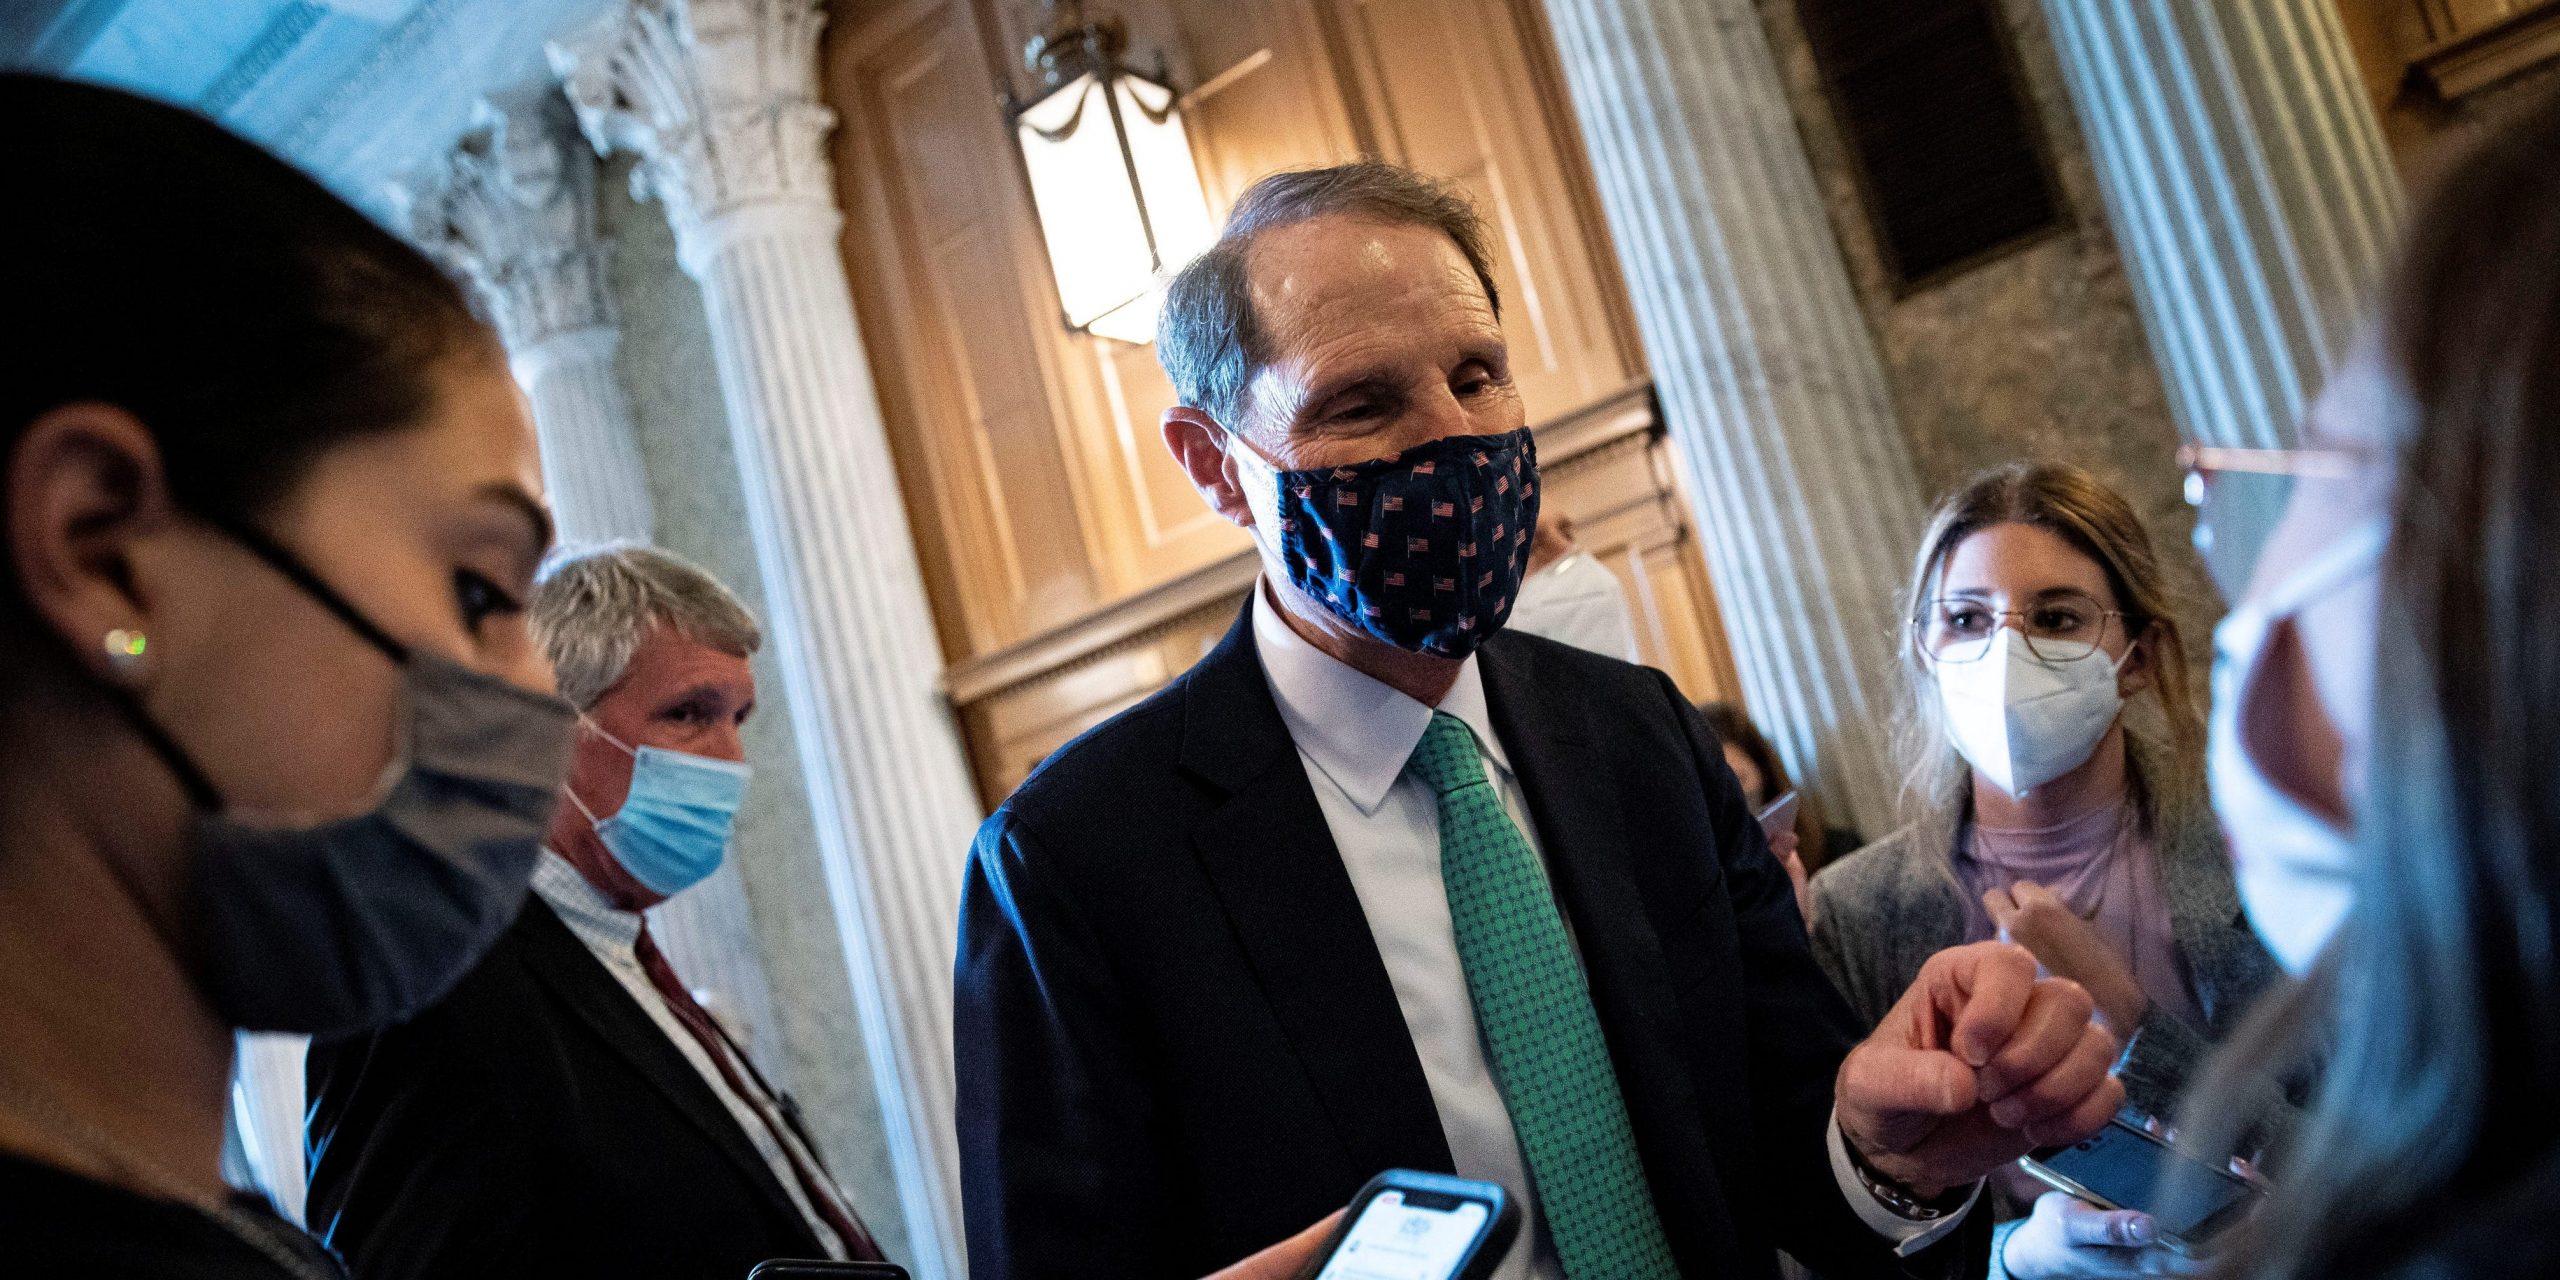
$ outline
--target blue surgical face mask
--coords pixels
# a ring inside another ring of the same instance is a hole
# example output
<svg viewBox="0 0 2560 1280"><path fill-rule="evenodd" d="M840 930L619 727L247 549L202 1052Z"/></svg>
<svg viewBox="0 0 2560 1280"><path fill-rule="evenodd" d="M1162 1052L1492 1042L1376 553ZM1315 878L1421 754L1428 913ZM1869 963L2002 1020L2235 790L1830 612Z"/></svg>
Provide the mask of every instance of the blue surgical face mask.
<svg viewBox="0 0 2560 1280"><path fill-rule="evenodd" d="M605 847L634 879L654 893L669 897L707 878L723 862L752 771L749 765L648 746L632 748L587 720L588 730L635 757L630 789L620 809L601 821L572 790L568 797L588 819Z"/></svg>
<svg viewBox="0 0 2560 1280"><path fill-rule="evenodd" d="M1519 594L1539 506L1535 446L1529 429L1504 434L1444 437L1388 457L1341 466L1279 472L1229 432L1229 454L1239 460L1256 520L1274 531L1280 561L1291 584L1351 627L1399 649L1448 658L1464 658L1505 623Z"/></svg>

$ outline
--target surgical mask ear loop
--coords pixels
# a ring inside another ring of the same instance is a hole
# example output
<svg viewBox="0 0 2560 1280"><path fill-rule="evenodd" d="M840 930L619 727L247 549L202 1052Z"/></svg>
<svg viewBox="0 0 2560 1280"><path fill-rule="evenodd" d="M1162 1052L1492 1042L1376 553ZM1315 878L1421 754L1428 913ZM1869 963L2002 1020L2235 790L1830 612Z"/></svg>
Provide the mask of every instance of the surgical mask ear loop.
<svg viewBox="0 0 2560 1280"><path fill-rule="evenodd" d="M572 788L564 781L561 788L562 793L590 824L591 829L598 825L599 820Z"/></svg>
<svg viewBox="0 0 2560 1280"><path fill-rule="evenodd" d="M604 729L586 713L582 712L578 716L579 723L589 731L636 759L638 750Z"/></svg>
<svg viewBox="0 0 2560 1280"><path fill-rule="evenodd" d="M1222 427L1222 455L1238 462L1238 483L1248 489L1248 506L1250 506L1250 489L1255 487L1268 488L1275 486L1281 469L1276 464L1265 458L1255 446L1244 439L1240 430ZM1259 475L1247 475L1248 470Z"/></svg>
<svg viewBox="0 0 2560 1280"><path fill-rule="evenodd" d="M636 759L637 755L636 749L625 743L604 729L582 710L577 715L577 721L584 728ZM564 776L560 790L589 822L591 829L597 826L600 821L593 812L576 793Z"/></svg>
<svg viewBox="0 0 2560 1280"><path fill-rule="evenodd" d="M1276 539L1282 532L1278 510L1278 486L1279 468L1262 456L1256 447L1244 439L1240 431L1222 426L1221 455L1237 461L1240 495L1253 518L1254 530L1265 528L1265 512L1254 496L1258 492L1269 498L1272 521L1268 532Z"/></svg>
<svg viewBox="0 0 2560 1280"><path fill-rule="evenodd" d="M2116 657L2110 664L2110 677L2120 682L2123 670L2140 644L2141 640L2137 639L2130 643L2124 653ZM2119 697L2124 698L2119 682Z"/></svg>

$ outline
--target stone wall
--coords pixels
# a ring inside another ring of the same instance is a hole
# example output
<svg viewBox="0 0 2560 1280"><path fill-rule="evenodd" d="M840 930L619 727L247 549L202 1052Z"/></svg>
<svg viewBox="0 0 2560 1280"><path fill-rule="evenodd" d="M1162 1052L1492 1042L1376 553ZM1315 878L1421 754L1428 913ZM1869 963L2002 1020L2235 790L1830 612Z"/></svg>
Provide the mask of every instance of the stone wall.
<svg viewBox="0 0 2560 1280"><path fill-rule="evenodd" d="M2188 543L2193 524L2174 459L2178 434L2038 0L1999 0L2059 185L2065 220L2056 231L1896 299L1858 192L1846 139L1837 125L1792 0L1759 0L1801 131L1887 370L1923 487L1932 503L1979 469L2014 460L2063 460L2087 467L2123 492L2146 519L2191 608L2180 617L2191 654L2203 662L2220 605Z"/></svg>

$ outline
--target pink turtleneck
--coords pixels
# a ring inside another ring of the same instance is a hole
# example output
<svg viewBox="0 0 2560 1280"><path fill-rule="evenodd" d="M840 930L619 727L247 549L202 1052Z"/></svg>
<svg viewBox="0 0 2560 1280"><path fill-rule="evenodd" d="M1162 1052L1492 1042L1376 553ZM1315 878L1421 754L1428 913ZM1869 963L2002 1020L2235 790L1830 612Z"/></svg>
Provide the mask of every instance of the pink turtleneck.
<svg viewBox="0 0 2560 1280"><path fill-rule="evenodd" d="M1966 912L1966 942L1996 937L1996 930L1981 900L1984 892L2028 880L2041 884L2084 920L2130 969L2138 985L2155 1006L2199 1023L2203 1020L2177 956L2166 899L2159 882L2153 850L2130 819L2125 799L2042 828L1996 828L1972 822L1954 860Z"/></svg>

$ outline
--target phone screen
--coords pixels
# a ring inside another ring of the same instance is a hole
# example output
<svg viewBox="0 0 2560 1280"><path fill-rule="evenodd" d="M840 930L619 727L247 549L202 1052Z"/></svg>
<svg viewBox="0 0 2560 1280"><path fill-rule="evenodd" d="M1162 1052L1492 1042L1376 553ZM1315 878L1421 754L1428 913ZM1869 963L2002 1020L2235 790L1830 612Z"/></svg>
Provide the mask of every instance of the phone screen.
<svg viewBox="0 0 2560 1280"><path fill-rule="evenodd" d="M1369 1199L1316 1280L1446 1280L1456 1274L1470 1247L1487 1224L1489 1209L1484 1202L1389 1189Z"/></svg>
<svg viewBox="0 0 2560 1280"><path fill-rule="evenodd" d="M2158 1140L2119 1122L2112 1122L2096 1134L2073 1146L2039 1151L2034 1160L2116 1206L2151 1212L2164 1232L2191 1241L2199 1240L2198 1232L2227 1209L2256 1192L2232 1174L2179 1153ZM2165 1174L2197 1189L2198 1194L2163 1196Z"/></svg>

